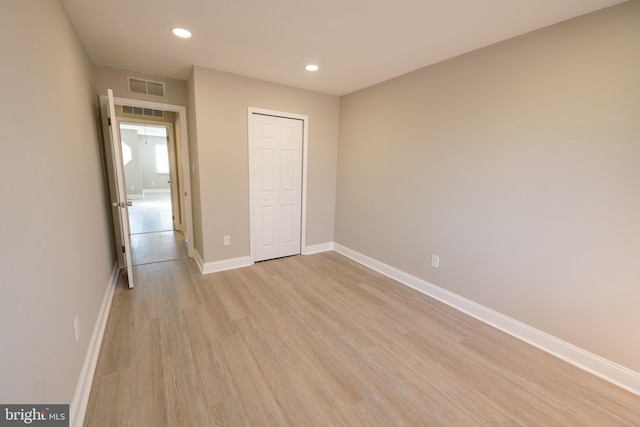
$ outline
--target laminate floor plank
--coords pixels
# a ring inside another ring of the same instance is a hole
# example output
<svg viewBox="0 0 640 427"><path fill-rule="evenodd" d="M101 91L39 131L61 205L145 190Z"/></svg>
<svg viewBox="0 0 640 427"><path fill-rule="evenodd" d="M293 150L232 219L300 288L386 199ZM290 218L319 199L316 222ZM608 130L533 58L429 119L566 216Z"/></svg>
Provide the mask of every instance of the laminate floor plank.
<svg viewBox="0 0 640 427"><path fill-rule="evenodd" d="M640 397L621 389L332 251L309 256L297 256L262 262L249 267L202 276L193 261L186 259L135 266L136 288L128 289L123 276L116 290L102 344L85 419L85 426L396 426L640 426Z"/></svg>
<svg viewBox="0 0 640 427"><path fill-rule="evenodd" d="M163 372L165 405L167 424L171 426L200 426L205 427L213 425L209 407L204 390L199 380L195 362L188 351L180 353L166 355L163 359Z"/></svg>
<svg viewBox="0 0 640 427"><path fill-rule="evenodd" d="M187 245L185 236L182 231L176 231L173 230L169 231L153 232L141 234L130 234L130 240L132 260L132 266L184 258L187 258Z"/></svg>
<svg viewBox="0 0 640 427"><path fill-rule="evenodd" d="M298 362L276 337L268 333L264 333L256 326L253 318L248 317L239 322L239 328L244 341L254 357L261 373L267 381L279 406L283 409L290 424L295 426L312 424L314 425L327 424L328 419L324 410L318 405L306 405L305 402L315 401L318 397L303 376L297 373Z"/></svg>
<svg viewBox="0 0 640 427"><path fill-rule="evenodd" d="M143 198L132 200L132 205L128 210L129 214L130 228L132 234L156 232L161 231L169 231L173 230L172 210L170 191L159 193L146 193Z"/></svg>
<svg viewBox="0 0 640 427"><path fill-rule="evenodd" d="M245 413L248 417L249 425L264 426L290 426L286 416L274 397L273 393L259 369L253 356L239 334L235 334L222 338L221 346L225 359L225 366L227 370L227 379L235 384L235 389L238 393L234 398L246 409Z"/></svg>
<svg viewBox="0 0 640 427"><path fill-rule="evenodd" d="M221 404L220 409L224 409L223 403L228 393L225 389L221 374L223 370L222 352L219 346L219 339L214 330L208 327L209 315L204 305L184 309L185 326L191 352L202 391L207 399L209 407L214 407Z"/></svg>

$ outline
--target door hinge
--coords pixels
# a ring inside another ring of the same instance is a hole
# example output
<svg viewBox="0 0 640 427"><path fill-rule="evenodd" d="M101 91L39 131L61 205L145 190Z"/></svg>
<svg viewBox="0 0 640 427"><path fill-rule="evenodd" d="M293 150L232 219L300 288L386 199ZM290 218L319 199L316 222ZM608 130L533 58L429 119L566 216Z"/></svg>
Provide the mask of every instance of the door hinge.
<svg viewBox="0 0 640 427"><path fill-rule="evenodd" d="M172 216L172 220L175 220L175 216Z"/></svg>
<svg viewBox="0 0 640 427"><path fill-rule="evenodd" d="M108 121L108 126L111 126L112 124L111 118L109 116Z"/></svg>
<svg viewBox="0 0 640 427"><path fill-rule="evenodd" d="M125 253L126 252L125 247L126 246L122 246L122 252Z"/></svg>

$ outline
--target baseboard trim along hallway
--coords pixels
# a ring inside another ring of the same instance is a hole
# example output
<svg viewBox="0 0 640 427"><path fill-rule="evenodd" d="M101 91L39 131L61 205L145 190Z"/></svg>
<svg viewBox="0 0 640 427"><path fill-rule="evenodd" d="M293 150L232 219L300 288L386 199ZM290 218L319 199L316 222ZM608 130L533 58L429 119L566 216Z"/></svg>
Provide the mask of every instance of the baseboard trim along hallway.
<svg viewBox="0 0 640 427"><path fill-rule="evenodd" d="M454 308L523 341L626 390L640 396L640 373L634 371L523 323L414 276L342 245L334 242L333 250L365 266Z"/></svg>
<svg viewBox="0 0 640 427"><path fill-rule="evenodd" d="M86 411L98 358L114 294L120 271L116 263L113 268L110 277L93 330L81 372L72 401L70 405L70 427L81 427L83 423L84 417Z"/></svg>
<svg viewBox="0 0 640 427"><path fill-rule="evenodd" d="M332 250L399 283L416 290L480 321L514 337L640 397L640 373L634 371L493 310L458 295L338 243L327 243L306 247L304 252L308 255ZM101 345L118 277L118 268L114 266L93 331L83 366L70 409L70 426L81 426L84 418ZM253 264L249 256L236 258L214 262L204 263L197 250L195 260L201 274L207 274L249 266Z"/></svg>
<svg viewBox="0 0 640 427"><path fill-rule="evenodd" d="M209 274L237 268L246 267L252 265L253 263L250 256L227 259L218 261L208 262L205 263L197 250L195 252L195 260L201 273L204 274ZM333 250L333 242L305 246L302 252L303 255L310 255Z"/></svg>
<svg viewBox="0 0 640 427"><path fill-rule="evenodd" d="M249 266L253 264L252 259L248 256L209 262L205 263L197 250L195 252L195 261L200 271L203 275Z"/></svg>
<svg viewBox="0 0 640 427"><path fill-rule="evenodd" d="M122 274L116 287L84 419L85 427L138 425L173 426L257 425L347 425L351 426L426 425L640 425L640 397L602 379L332 250L314 255L285 257L204 276L189 258L137 266L138 287L130 290Z"/></svg>

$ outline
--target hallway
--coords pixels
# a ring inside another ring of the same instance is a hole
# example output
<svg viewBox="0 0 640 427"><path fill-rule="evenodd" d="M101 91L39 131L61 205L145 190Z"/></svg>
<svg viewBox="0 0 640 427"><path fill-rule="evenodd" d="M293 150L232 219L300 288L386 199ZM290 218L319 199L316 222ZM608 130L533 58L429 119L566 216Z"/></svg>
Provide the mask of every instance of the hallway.
<svg viewBox="0 0 640 427"><path fill-rule="evenodd" d="M131 233L131 244L132 266L187 258L187 246L184 233L173 229L172 210L170 193L166 193L147 193L143 199L133 199L133 205L129 209L129 217Z"/></svg>

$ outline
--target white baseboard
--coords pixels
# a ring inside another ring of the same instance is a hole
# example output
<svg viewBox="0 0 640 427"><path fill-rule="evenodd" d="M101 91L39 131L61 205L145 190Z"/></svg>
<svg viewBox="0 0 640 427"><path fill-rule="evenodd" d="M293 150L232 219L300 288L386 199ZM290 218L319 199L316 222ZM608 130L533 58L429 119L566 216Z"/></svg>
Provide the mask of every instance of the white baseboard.
<svg viewBox="0 0 640 427"><path fill-rule="evenodd" d="M635 394L640 396L640 373L627 368L523 323L430 283L337 243L334 243L334 250L347 257L403 284L419 291L502 331L534 346L571 364Z"/></svg>
<svg viewBox="0 0 640 427"><path fill-rule="evenodd" d="M93 330L81 372L70 407L70 426L75 427L81 427L83 423L96 367L103 336L107 322L113 297L120 271L116 263L113 268L110 277Z"/></svg>
<svg viewBox="0 0 640 427"><path fill-rule="evenodd" d="M302 252L302 255L310 255L318 253L330 251L334 249L334 243L332 242L329 242L325 243L306 246Z"/></svg>
<svg viewBox="0 0 640 427"><path fill-rule="evenodd" d="M202 275L207 274L249 266L253 264L253 262L249 256L229 259L205 263L197 250L195 250L194 258Z"/></svg>
<svg viewBox="0 0 640 427"><path fill-rule="evenodd" d="M204 275L203 270L204 262L202 258L197 249L194 249L194 259L202 275L203 273Z"/></svg>

